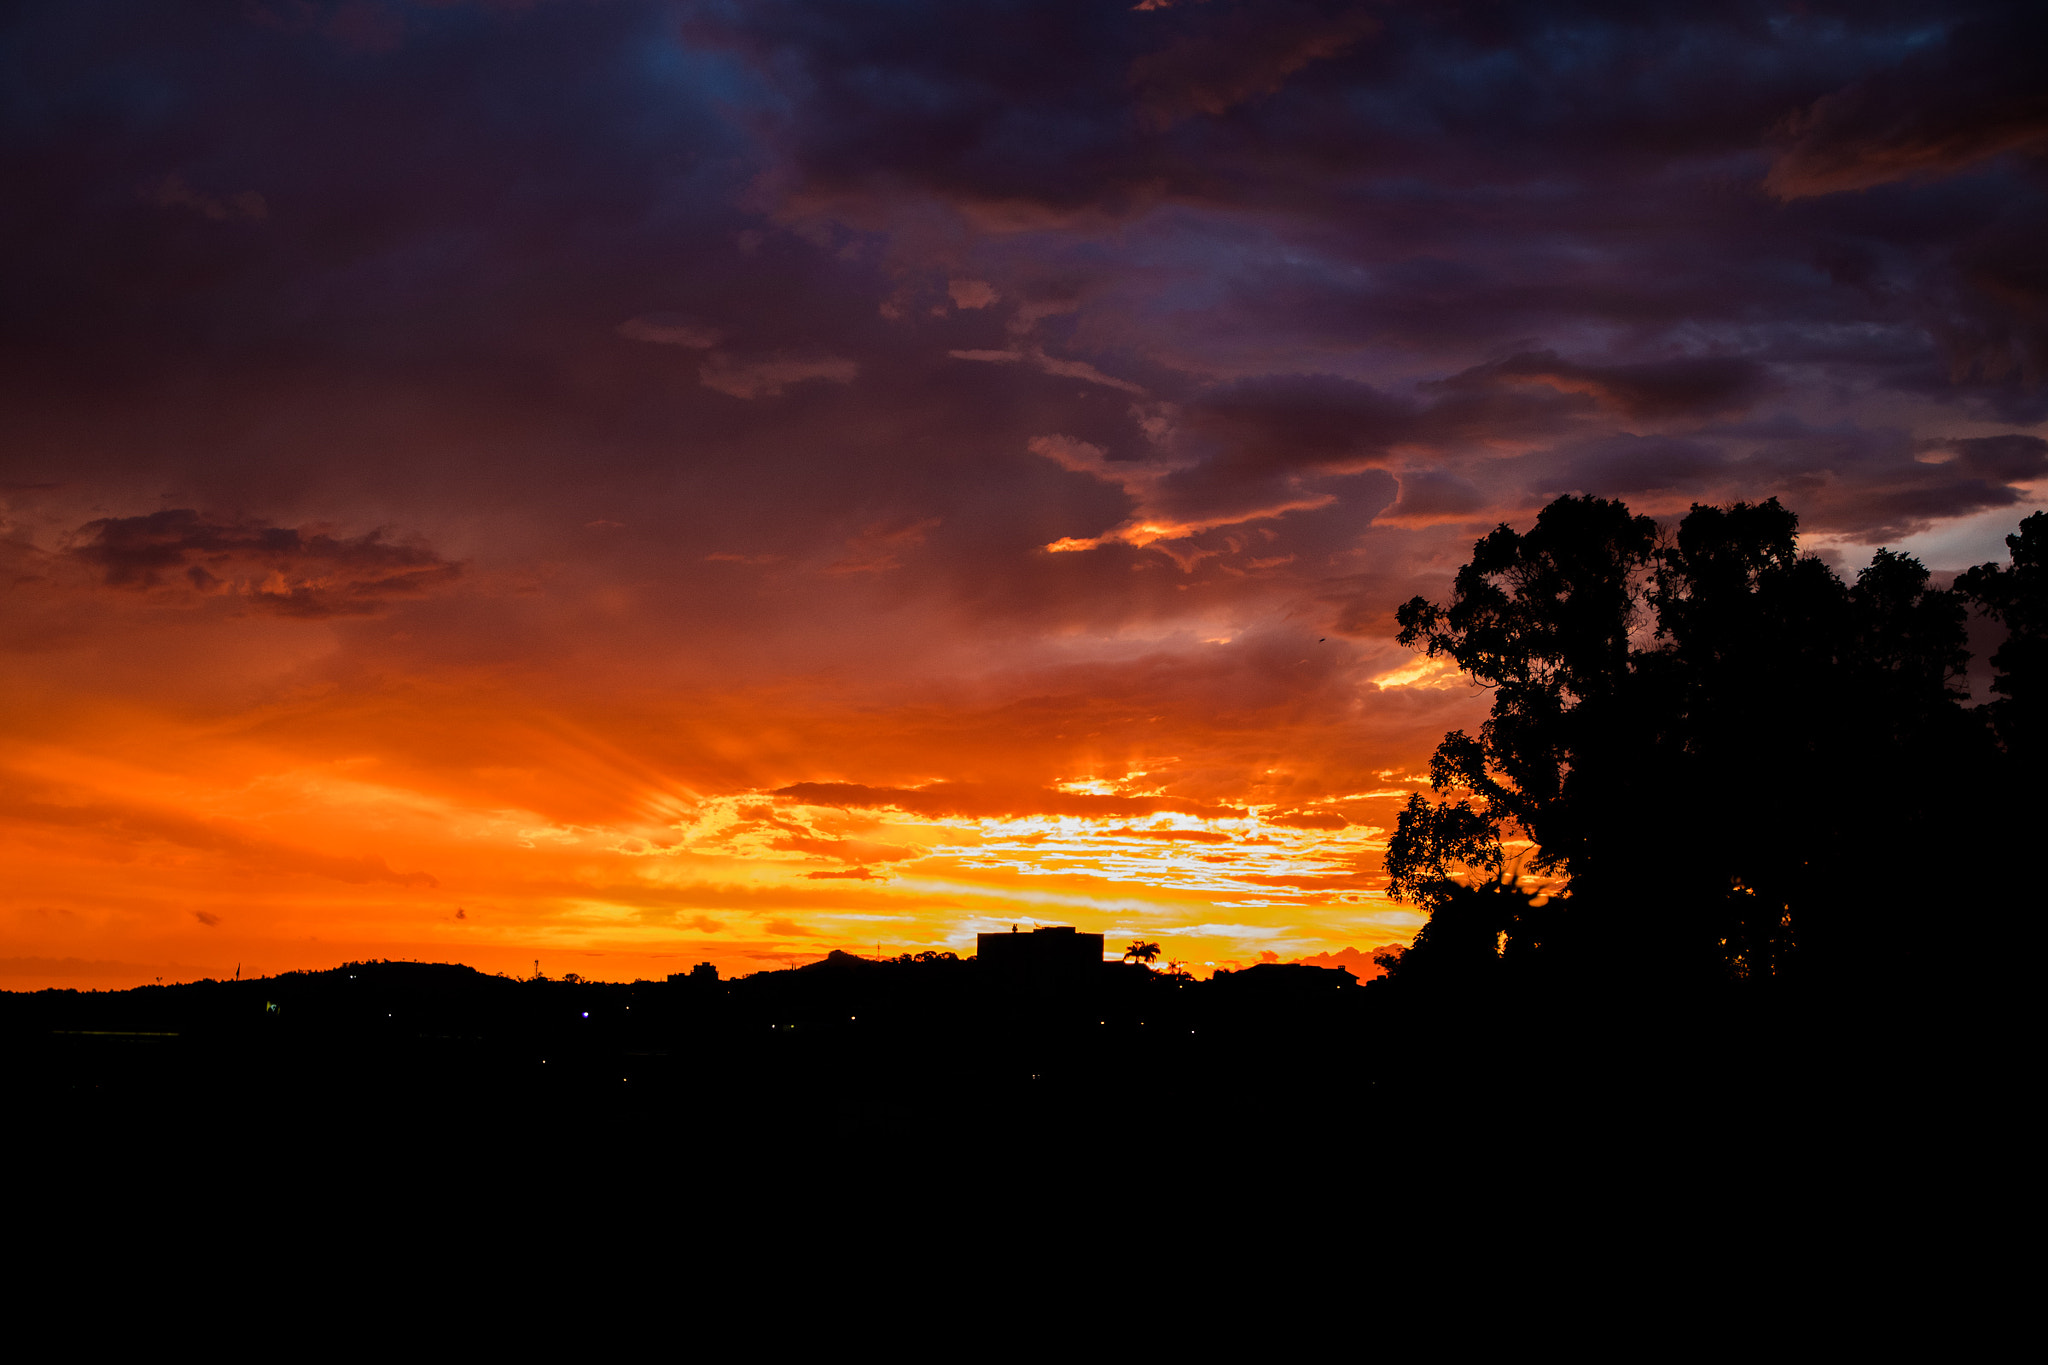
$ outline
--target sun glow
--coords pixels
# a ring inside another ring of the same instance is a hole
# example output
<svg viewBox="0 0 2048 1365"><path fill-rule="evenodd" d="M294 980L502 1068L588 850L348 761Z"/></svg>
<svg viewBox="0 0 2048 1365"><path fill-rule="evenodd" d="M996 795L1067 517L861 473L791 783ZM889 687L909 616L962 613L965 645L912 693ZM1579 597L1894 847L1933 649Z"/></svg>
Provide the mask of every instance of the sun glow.
<svg viewBox="0 0 2048 1365"><path fill-rule="evenodd" d="M707 795L653 774L652 765L566 723L551 729L589 742L527 748L526 763L409 770L385 741L359 737L348 756L321 758L255 730L228 736L159 719L154 747L136 746L115 726L94 743L15 744L3 757L14 800L3 825L17 900L34 907L15 942L59 973L140 974L139 956L180 974L280 970L353 956L404 955L528 971L536 954L587 976L661 975L707 959L738 973L811 960L829 948L972 951L975 932L1012 922L1081 922L1160 942L1185 960L1245 963L1264 950L1298 954L1405 941L1416 917L1383 896L1384 822L1372 814L1381 787L1290 804L1207 805L1163 796L1181 760L1155 760L1046 783L1042 801L1086 806L1088 814L1032 809L1028 790L1008 812L926 813L881 801L849 807L757 790ZM74 944L117 931L129 941L128 957L87 958ZM1254 780L1287 784L1297 765L1265 765ZM563 802L570 773L590 780L590 797ZM905 790L913 806L944 785Z"/></svg>
<svg viewBox="0 0 2048 1365"><path fill-rule="evenodd" d="M1379 689L1419 688L1438 689L1459 686L1463 681L1463 675L1448 659L1420 657L1400 667L1371 679L1372 685Z"/></svg>

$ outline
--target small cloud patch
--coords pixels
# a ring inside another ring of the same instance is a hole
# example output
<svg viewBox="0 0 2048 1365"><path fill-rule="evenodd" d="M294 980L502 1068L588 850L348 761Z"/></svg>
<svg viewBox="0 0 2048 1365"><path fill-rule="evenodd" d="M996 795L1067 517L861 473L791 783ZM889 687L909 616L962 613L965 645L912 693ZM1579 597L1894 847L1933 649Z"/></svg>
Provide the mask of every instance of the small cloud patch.
<svg viewBox="0 0 2048 1365"><path fill-rule="evenodd" d="M989 306L999 301L1000 295L994 287L985 281L966 279L955 279L948 284L948 294L955 307L964 310L975 310Z"/></svg>
<svg viewBox="0 0 2048 1365"><path fill-rule="evenodd" d="M209 517L191 509L175 509L134 517L101 519L85 524L74 556L99 568L105 587L182 596L230 596L281 615L314 618L374 613L393 598L415 596L458 577L462 569L425 546L388 542L380 530L349 539L314 527L289 528Z"/></svg>
<svg viewBox="0 0 2048 1365"><path fill-rule="evenodd" d="M718 344L723 335L719 329L698 321L672 314L656 313L635 317L618 325L617 334L623 338L641 342L700 350L707 350Z"/></svg>
<svg viewBox="0 0 2048 1365"><path fill-rule="evenodd" d="M1328 830L1339 830L1349 827L1352 822L1339 813L1329 810L1298 810L1267 813L1263 818L1265 824L1289 828Z"/></svg>
<svg viewBox="0 0 2048 1365"><path fill-rule="evenodd" d="M216 223L235 220L262 221L268 217L268 203L260 192L249 190L228 194L214 194L195 189L180 175L170 174L144 183L139 192L143 201L160 208L188 210Z"/></svg>
<svg viewBox="0 0 2048 1365"><path fill-rule="evenodd" d="M777 357L745 363L715 354L702 367L698 378L705 387L745 400L778 396L793 385L815 380L849 385L859 373L856 361L837 357L807 358Z"/></svg>

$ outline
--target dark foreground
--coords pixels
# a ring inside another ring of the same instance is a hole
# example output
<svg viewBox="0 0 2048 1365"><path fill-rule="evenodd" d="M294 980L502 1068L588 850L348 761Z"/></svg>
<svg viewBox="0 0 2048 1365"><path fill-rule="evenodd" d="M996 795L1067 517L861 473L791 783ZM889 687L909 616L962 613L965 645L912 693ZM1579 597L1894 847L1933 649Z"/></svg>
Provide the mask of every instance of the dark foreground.
<svg viewBox="0 0 2048 1365"><path fill-rule="evenodd" d="M813 967L725 982L701 977L625 985L492 977L462 966L383 962L242 982L0 996L7 1096L15 1137L66 1168L321 1172L345 1182L373 1172L425 1180L457 1170L543 1183L564 1169L639 1180L646 1160L696 1181L779 1179L896 1185L910 1172L1056 1172L1080 1204L1180 1185L1374 1189L1392 1200L1444 1179L1468 1190L1643 1178L1748 1192L1825 1182L1898 1140L1931 1112L1982 1109L1986 1096L1950 1052L1942 1021L1905 1007L1885 1016L1747 997L1562 999L1426 997L1312 968L1261 969L1196 983L1115 964L1063 980L1004 978L973 960L878 963L838 955Z"/></svg>

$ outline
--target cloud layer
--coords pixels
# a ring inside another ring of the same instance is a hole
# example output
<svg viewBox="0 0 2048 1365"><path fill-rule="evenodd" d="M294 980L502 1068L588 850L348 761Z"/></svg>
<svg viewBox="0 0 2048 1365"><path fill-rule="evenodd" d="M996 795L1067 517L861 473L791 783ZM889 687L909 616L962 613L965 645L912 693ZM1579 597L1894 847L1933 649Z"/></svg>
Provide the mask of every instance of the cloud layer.
<svg viewBox="0 0 2048 1365"><path fill-rule="evenodd" d="M1569 491L1615 496L1665 519L1700 501L1780 496L1814 548L1852 562L1882 544L1987 559L2048 483L2048 174L2037 5L1461 3L1042 0L852 7L815 0L630 0L601 4L263 3L234 7L16 5L0 23L8 69L0 243L0 765L28 798L0 812L0 841L24 874L8 930L22 961L192 965L229 952L284 966L405 946L504 966L573 951L586 974L789 961L836 945L955 946L1022 913L1155 937L1181 925L1188 959L1312 958L1404 940L1413 919L1380 898L1376 841L1436 737L1484 704L1392 645L1394 605L1444 588L1476 536Z"/></svg>

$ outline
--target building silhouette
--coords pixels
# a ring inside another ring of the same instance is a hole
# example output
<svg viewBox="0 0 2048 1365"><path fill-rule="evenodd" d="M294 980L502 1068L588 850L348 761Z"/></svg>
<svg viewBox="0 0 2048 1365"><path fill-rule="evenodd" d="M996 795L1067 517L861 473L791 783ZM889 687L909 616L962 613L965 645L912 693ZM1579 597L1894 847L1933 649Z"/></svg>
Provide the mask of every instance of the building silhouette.
<svg viewBox="0 0 2048 1365"><path fill-rule="evenodd" d="M1104 936L1099 933L1082 933L1070 926L1040 927L1030 932L982 933L977 936L977 957L986 970L1012 977L1040 979L1082 977L1095 971L1104 958Z"/></svg>

